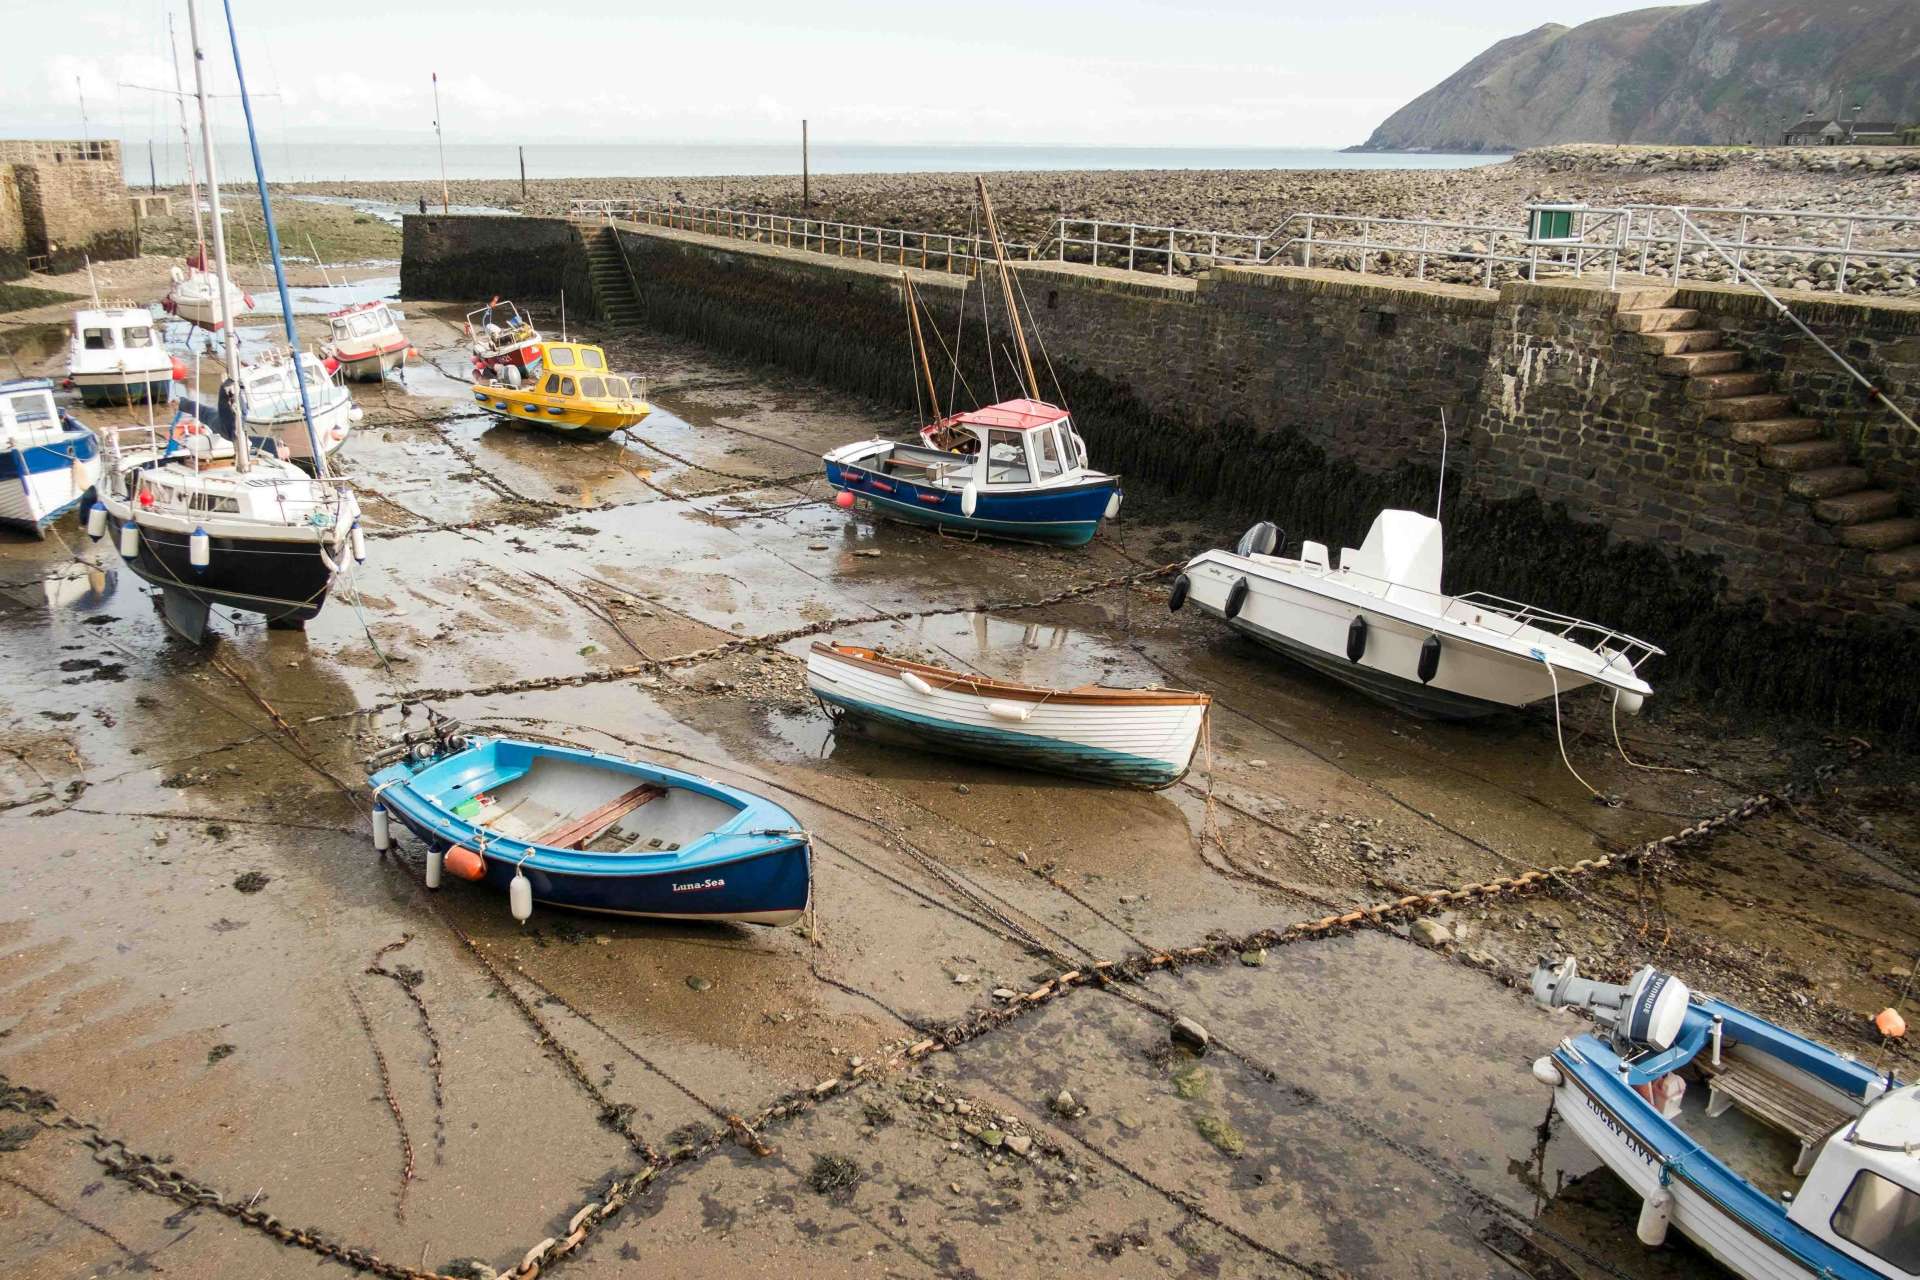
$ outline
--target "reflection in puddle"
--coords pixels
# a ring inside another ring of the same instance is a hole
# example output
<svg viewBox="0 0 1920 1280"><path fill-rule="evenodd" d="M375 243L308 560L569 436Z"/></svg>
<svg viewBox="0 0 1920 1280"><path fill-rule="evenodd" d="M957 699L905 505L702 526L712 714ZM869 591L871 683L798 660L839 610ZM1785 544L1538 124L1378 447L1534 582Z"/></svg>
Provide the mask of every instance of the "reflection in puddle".
<svg viewBox="0 0 1920 1280"><path fill-rule="evenodd" d="M92 565L73 564L51 574L40 581L48 610L95 608L103 604L113 596L118 582L118 570L98 568Z"/></svg>

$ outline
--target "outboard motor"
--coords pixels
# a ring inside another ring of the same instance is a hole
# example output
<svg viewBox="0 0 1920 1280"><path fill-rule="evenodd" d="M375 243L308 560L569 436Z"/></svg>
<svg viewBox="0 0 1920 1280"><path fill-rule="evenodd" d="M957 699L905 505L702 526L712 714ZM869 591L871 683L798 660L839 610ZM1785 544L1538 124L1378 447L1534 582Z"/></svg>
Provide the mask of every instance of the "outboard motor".
<svg viewBox="0 0 1920 1280"><path fill-rule="evenodd" d="M1611 1026L1610 1042L1622 1056L1648 1050L1660 1052L1672 1047L1681 1032L1692 993L1685 983L1648 965L1637 971L1625 986L1603 983L1578 977L1574 959L1570 957L1556 966L1543 959L1532 975L1531 987L1534 998L1543 1008L1578 1007L1589 1009L1598 1020Z"/></svg>

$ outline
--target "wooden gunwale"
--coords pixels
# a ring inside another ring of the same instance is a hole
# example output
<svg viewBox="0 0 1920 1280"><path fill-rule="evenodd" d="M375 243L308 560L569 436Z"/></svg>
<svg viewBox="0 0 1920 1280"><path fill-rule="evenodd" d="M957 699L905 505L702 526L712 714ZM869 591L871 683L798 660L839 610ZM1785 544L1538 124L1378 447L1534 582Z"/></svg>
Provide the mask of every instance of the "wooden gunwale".
<svg viewBox="0 0 1920 1280"><path fill-rule="evenodd" d="M903 671L912 671L934 687L986 698L1085 706L1211 706L1210 694L1166 689L1126 689L1092 686L1063 690L1003 682L987 677L966 675L936 666L888 657L870 649L815 641L812 652L840 662L896 677Z"/></svg>

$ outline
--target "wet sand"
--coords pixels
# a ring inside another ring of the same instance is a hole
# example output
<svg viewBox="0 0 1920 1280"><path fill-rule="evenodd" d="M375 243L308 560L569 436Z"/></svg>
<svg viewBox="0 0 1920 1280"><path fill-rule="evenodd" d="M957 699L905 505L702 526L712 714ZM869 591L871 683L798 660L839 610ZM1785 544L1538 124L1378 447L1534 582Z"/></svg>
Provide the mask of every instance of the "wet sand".
<svg viewBox="0 0 1920 1280"><path fill-rule="evenodd" d="M171 641L140 583L67 522L50 541L0 540L0 648L11 694L0 718L0 832L13 890L0 914L0 1075L226 1196L407 1269L469 1275L510 1267L641 1164L896 1051L1067 970L1636 846L1797 778L1796 802L1626 875L1585 877L1438 916L1450 938L1425 946L1396 924L1062 996L965 1043L766 1123L673 1165L551 1273L723 1275L770 1264L821 1275L1714 1275L1685 1244L1648 1254L1631 1240L1635 1204L1555 1125L1527 1064L1579 1023L1535 1010L1515 988L1539 954L1576 953L1587 972L1617 980L1645 961L1843 1047L1872 1054L1865 1018L1900 995L1920 914L1910 762L1788 726L1770 731L1663 705L1625 730L1635 758L1692 773L1631 770L1612 751L1603 702L1569 698L1567 747L1583 776L1624 803L1598 806L1560 764L1549 713L1462 727L1407 720L1274 659L1191 612L1168 615L1162 581L1097 588L1042 609L1020 603L1147 570L1238 534L1145 490L1111 531L1082 551L962 544L839 512L813 477L823 447L907 426L896 414L647 334L610 339L615 366L652 376L657 411L630 441L573 442L499 428L467 408L455 305L405 304L425 368L355 394L368 414L343 456L366 507L373 553L302 634L219 613L209 651ZM797 929L679 926L538 911L518 927L497 895L460 884L425 892L415 843L384 860L371 852L360 761L423 689L451 715L659 757L772 795L815 832L817 920ZM1167 792L1124 793L834 734L800 679L806 638L750 643L796 626L1040 683L1180 683L1218 695L1207 760ZM0 1110L1 1254L32 1275L288 1275L316 1261L254 1228L110 1175L78 1134ZM1191 1062L1168 1047L1166 1012L1199 1018L1228 1048ZM54 368L62 347L23 341L20 358ZM304 313L352 296L302 287Z"/></svg>

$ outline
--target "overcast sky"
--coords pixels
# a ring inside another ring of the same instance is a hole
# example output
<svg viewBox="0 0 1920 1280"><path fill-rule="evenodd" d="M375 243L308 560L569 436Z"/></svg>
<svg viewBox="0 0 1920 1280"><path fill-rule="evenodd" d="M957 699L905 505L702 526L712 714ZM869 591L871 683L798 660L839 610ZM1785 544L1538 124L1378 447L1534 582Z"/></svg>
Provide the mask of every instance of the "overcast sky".
<svg viewBox="0 0 1920 1280"><path fill-rule="evenodd" d="M1552 20L1572 24L1643 5L1587 0L1415 3L1410 0L1200 0L1068 0L1041 4L988 0L957 6L854 0L741 0L695 5L578 5L412 0L357 6L233 0L252 93L280 95L256 106L266 139L403 140L432 128L430 71L440 72L448 142L593 141L786 142L808 116L816 138L845 142L1316 146L1360 142L1383 117L1495 41ZM121 85L171 86L165 26L170 7L186 46L185 0L6 0L12 59L0 86L0 136L78 135L82 87L95 136L167 140L169 101ZM218 1L201 5L212 92L230 92L234 76ZM237 131L238 105L227 103L217 113Z"/></svg>

